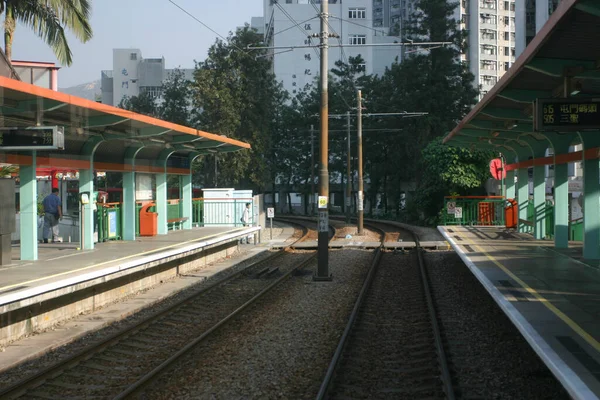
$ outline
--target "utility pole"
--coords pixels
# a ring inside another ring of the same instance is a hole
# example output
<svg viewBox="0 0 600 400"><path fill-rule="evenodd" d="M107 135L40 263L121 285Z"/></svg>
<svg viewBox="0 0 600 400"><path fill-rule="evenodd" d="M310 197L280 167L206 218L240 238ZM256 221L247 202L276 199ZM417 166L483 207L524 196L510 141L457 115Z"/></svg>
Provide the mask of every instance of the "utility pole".
<svg viewBox="0 0 600 400"><path fill-rule="evenodd" d="M358 147L358 151L357 155L358 159L358 202L357 206L358 210L358 235L362 235L363 231L363 223L364 213L363 209L364 205L363 202L364 198L363 187L363 173L362 140L362 95L361 90L358 90L357 96L358 100L357 104L357 125Z"/></svg>
<svg viewBox="0 0 600 400"><path fill-rule="evenodd" d="M315 215L315 189L314 168L314 162L315 164L314 157L315 153L314 144L314 125L311 124L310 134L311 136L311 192L310 197L311 211L311 215Z"/></svg>
<svg viewBox="0 0 600 400"><path fill-rule="evenodd" d="M347 174L346 197L346 222L350 224L351 214L351 186L350 181L351 183L351 150L350 133L351 129L350 120L350 111L347 111Z"/></svg>
<svg viewBox="0 0 600 400"><path fill-rule="evenodd" d="M329 234L328 217L329 195L328 151L328 39L328 1L321 1L321 8L320 23L321 27L320 48L320 84L321 88L320 131L320 159L319 182L318 223L318 262L317 273L312 279L319 281L326 281L332 279L329 269L328 262L328 248Z"/></svg>

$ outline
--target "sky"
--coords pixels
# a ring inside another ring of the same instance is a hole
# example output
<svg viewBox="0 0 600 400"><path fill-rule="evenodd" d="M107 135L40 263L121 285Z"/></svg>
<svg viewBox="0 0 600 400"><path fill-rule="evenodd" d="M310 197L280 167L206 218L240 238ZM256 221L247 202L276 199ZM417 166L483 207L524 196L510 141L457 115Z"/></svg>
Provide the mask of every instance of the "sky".
<svg viewBox="0 0 600 400"><path fill-rule="evenodd" d="M94 35L91 40L83 44L69 34L69 42L73 55L73 63L71 67L63 67L59 72L59 87L64 88L100 79L101 70L112 70L112 48L140 48L143 58L158 58L164 56L167 68L194 68L194 60L201 61L205 59L208 49L215 41L217 36L178 8L168 0L92 0L92 12L91 23ZM252 16L262 16L263 0L173 0L181 7L223 36L250 21ZM51 49L28 28L20 25L16 28L12 59L19 60L57 62Z"/></svg>

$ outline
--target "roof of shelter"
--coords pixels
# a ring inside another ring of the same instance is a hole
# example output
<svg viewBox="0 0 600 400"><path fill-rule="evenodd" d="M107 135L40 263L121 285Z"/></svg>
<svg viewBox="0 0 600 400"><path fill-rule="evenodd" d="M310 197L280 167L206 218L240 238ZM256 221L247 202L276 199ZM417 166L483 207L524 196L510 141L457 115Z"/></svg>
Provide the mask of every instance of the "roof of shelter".
<svg viewBox="0 0 600 400"><path fill-rule="evenodd" d="M65 151L37 152L42 155L77 158L88 141L93 138L99 145L95 154L95 161L122 163L127 147L143 147L138 157L149 162L156 160L164 149L169 149L181 156L229 152L251 148L249 144L220 135L214 134L172 123L144 115L36 86L0 76L0 127L20 127L40 125L65 126Z"/></svg>
<svg viewBox="0 0 600 400"><path fill-rule="evenodd" d="M526 135L536 139L543 139L543 132L534 133L534 102L538 99L564 98L568 96L570 100L588 99L600 96L600 42L598 34L600 23L600 2L593 0L563 0L540 31L501 79L470 112L444 139L444 143L457 146L475 145L490 148L507 147L507 143Z"/></svg>

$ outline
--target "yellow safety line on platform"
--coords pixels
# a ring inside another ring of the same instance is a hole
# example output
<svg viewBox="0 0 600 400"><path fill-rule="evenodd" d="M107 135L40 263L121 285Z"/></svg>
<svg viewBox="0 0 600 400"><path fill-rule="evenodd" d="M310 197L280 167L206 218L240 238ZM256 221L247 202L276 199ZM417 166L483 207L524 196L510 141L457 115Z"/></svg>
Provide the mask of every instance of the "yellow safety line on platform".
<svg viewBox="0 0 600 400"><path fill-rule="evenodd" d="M514 274L506 267L492 256L476 244L472 243L471 245L475 247L497 266L501 269L528 292L534 296L546 307L570 327L591 346L596 350L600 352L600 343L589 334L575 322L551 303L550 301L546 299L534 289L530 287L523 281ZM468 243L461 243L462 246L470 244Z"/></svg>
<svg viewBox="0 0 600 400"><path fill-rule="evenodd" d="M107 264L121 262L121 261L151 253L158 251L164 250L194 242L206 240L233 231L227 231L225 232L219 233L200 238L190 240L183 242L178 243L157 249L150 250L145 252L135 254L118 259L104 262L90 266L84 267L78 269L67 271L53 275L48 276L32 280L11 285L10 286L0 287L0 292L7 290L14 287L21 286L37 282L54 278L61 276L94 268Z"/></svg>

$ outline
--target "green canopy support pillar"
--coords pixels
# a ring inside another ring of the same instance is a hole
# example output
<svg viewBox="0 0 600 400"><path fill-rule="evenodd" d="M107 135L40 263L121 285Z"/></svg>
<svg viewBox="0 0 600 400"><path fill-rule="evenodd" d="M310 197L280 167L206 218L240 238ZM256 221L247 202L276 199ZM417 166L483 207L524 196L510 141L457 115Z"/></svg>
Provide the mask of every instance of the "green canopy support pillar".
<svg viewBox="0 0 600 400"><path fill-rule="evenodd" d="M83 206L83 211L82 220L83 222L81 232L79 233L83 235L80 246L82 250L94 250L94 227L95 223L94 214L94 201L97 200L93 197L94 191L94 155L96 150L103 141L101 138L93 137L87 141L82 149L81 154L89 160L89 168L85 169L79 170L79 193L88 192L90 197L90 202Z"/></svg>
<svg viewBox="0 0 600 400"><path fill-rule="evenodd" d="M183 229L192 229L192 214L193 208L192 203L193 193L192 180L192 176L191 172L188 174L180 176L180 183L182 198L181 203L182 217L188 219L183 222Z"/></svg>
<svg viewBox="0 0 600 400"><path fill-rule="evenodd" d="M600 190L599 186L600 174L600 167L598 159L592 159L586 160L584 155L583 160L583 191L584 195L583 206L583 222L584 232L583 255L584 259L591 260L600 260ZM600 139L597 132L581 132L580 135L583 146L583 153L585 156L585 151L596 147L600 147Z"/></svg>
<svg viewBox="0 0 600 400"><path fill-rule="evenodd" d="M156 162L157 166L163 171L156 175L156 212L158 213L157 222L157 233L160 235L166 235L168 232L168 222L167 224L168 209L167 166L167 159L176 151L169 149L164 149L160 154Z"/></svg>
<svg viewBox="0 0 600 400"><path fill-rule="evenodd" d="M85 192L89 192L90 202L83 206L83 213L80 220L82 224L80 233L83 234L80 243L81 250L94 250L94 213L95 199L93 195L94 193L94 181L93 164L90 160L90 169L79 170L79 189L80 193Z"/></svg>
<svg viewBox="0 0 600 400"><path fill-rule="evenodd" d="M534 213L534 238L540 240L546 236L546 171L545 165L534 165L533 170L533 191ZM532 150L532 155L534 159L538 158L545 157L546 151L549 146L546 140L541 140L529 135L522 135L519 139L527 143Z"/></svg>
<svg viewBox="0 0 600 400"><path fill-rule="evenodd" d="M518 231L523 233L528 231L528 227L520 221L523 221L527 220L527 211L529 199L529 185L528 168L521 168L517 170L517 188L518 216L519 221L518 224ZM519 162L527 161L532 153L530 147L523 143L522 143L521 143L516 140L510 142L511 146L513 147Z"/></svg>
<svg viewBox="0 0 600 400"><path fill-rule="evenodd" d="M31 165L19 165L20 191L19 190L20 205L20 259L23 260L33 261L38 259L38 223L37 204L36 155L36 151L32 151L31 158Z"/></svg>
<svg viewBox="0 0 600 400"><path fill-rule="evenodd" d="M509 199L514 199L515 197L515 170L508 170L510 171L506 171L506 198Z"/></svg>
<svg viewBox="0 0 600 400"><path fill-rule="evenodd" d="M554 230L554 236L555 248L568 248L569 228L568 172L568 163L556 164L557 156L568 153L571 144L580 139L575 135L559 135L553 132L543 133L552 146L554 153L554 221L555 225Z"/></svg>
<svg viewBox="0 0 600 400"><path fill-rule="evenodd" d="M124 163L126 168L129 168L123 174L123 193L122 216L122 226L123 240L132 241L136 239L136 205L135 172L135 159L137 155L143 147L143 145L136 146L127 148L125 152Z"/></svg>

